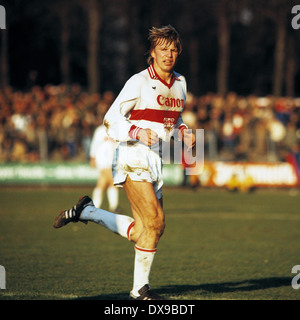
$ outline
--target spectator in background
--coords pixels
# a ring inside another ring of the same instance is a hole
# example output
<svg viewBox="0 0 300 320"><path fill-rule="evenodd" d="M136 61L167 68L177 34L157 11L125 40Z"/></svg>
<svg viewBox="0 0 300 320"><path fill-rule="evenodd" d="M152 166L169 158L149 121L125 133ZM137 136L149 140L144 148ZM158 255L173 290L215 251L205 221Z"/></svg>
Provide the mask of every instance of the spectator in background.
<svg viewBox="0 0 300 320"><path fill-rule="evenodd" d="M48 122L45 114L39 114L36 120L36 131L38 143L38 147L39 157L40 161L45 161L49 160L48 155L48 135L47 131L48 127Z"/></svg>
<svg viewBox="0 0 300 320"><path fill-rule="evenodd" d="M113 183L112 168L113 158L117 143L108 136L104 125L101 125L95 130L91 144L90 153L90 165L98 170L98 178L97 183L93 191L92 195L92 199L96 208L100 209L106 192L109 206L109 211L117 213L118 212L119 196L119 191L117 187Z"/></svg>
<svg viewBox="0 0 300 320"><path fill-rule="evenodd" d="M100 94L89 95L80 85L74 84L69 88L63 84L58 86L48 85L44 87L33 86L24 93L7 86L0 93L0 162L18 161L27 162L72 160L72 161L87 161L89 156L88 152L94 130L102 122L105 111L114 99L114 95L111 91ZM254 95L246 96L239 96L231 91L226 97L210 92L199 97L188 93L186 108L183 115L193 128L201 128L205 130L205 159L211 161L219 160L268 161L276 161L285 159L284 154L289 153L300 140L300 99L296 99L287 97L275 98L271 96L259 97ZM24 144L21 151L21 144Z"/></svg>

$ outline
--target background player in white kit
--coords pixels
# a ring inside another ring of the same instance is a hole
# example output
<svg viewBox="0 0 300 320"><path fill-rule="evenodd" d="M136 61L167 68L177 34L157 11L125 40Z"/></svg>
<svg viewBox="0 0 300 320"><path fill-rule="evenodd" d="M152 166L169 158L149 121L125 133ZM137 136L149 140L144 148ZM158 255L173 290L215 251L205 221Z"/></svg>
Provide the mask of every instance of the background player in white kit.
<svg viewBox="0 0 300 320"><path fill-rule="evenodd" d="M195 143L195 135L184 129L188 129L181 118L186 96L186 82L184 77L174 71L175 64L182 51L182 45L180 37L176 30L170 25L162 28L152 28L149 33L150 48L148 61L149 67L129 79L108 111L104 119L104 124L110 137L119 142L113 165L113 174L114 184L124 187L126 193L131 206L133 218L123 215L119 215L95 208L91 199L87 196L81 198L77 204L70 209L62 212L56 219L54 227L59 228L72 221L92 221L100 224L135 243L135 257L133 287L130 293L131 298L142 300L159 300L164 299L150 290L149 275L159 240L165 229L165 219L162 204L162 161L160 152L156 152L160 140L169 140L175 131L179 132L179 136L190 150Z"/></svg>
<svg viewBox="0 0 300 320"><path fill-rule="evenodd" d="M106 129L104 125L99 125L96 129L93 136L90 149L90 165L98 170L98 178L97 183L94 189L93 188L92 199L95 207L100 208L104 198L106 192L110 211L115 213L118 209L119 197L119 192L118 188L114 186L113 182L112 171L112 166L114 154L117 144L114 140L107 135Z"/></svg>

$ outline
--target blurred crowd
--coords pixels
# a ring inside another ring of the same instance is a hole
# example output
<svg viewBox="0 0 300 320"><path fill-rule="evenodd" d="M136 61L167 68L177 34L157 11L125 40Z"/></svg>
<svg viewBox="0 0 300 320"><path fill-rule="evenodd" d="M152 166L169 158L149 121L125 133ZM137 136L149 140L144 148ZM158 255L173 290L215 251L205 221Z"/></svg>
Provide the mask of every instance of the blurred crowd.
<svg viewBox="0 0 300 320"><path fill-rule="evenodd" d="M205 159L213 161L217 160L230 161L266 161L270 162L283 161L292 153L299 162L300 148L300 99L285 97L275 98L271 96L259 97L253 95L247 96L240 96L233 92L229 92L225 98L217 94L211 93L198 97L188 94L186 108L183 117L184 121L193 129L204 128L205 146Z"/></svg>
<svg viewBox="0 0 300 320"><path fill-rule="evenodd" d="M73 161L80 162L88 160L90 144L95 128L102 123L103 117L115 98L113 92L106 92L102 94L89 94L79 85L75 84L70 87L63 85L56 86L50 85L43 87L35 86L25 92L14 90L9 86L0 92L0 163L17 162L35 163L45 161ZM188 93L183 119L191 129L204 129L205 145L205 159L211 161L221 160L228 161L285 161L288 155L293 154L299 162L300 148L300 99L287 97L277 98L271 97L241 96L231 92L224 97L211 92L198 97Z"/></svg>
<svg viewBox="0 0 300 320"><path fill-rule="evenodd" d="M35 86L30 90L26 92L16 91L9 87L4 90L0 95L0 162L29 162L31 163L43 161L84 161L88 159L91 140L95 129L99 125L103 123L103 116L115 98L111 92L107 92L101 96L97 94L90 95L82 89L80 85L75 84L69 88L65 85L54 86L50 85L43 87Z"/></svg>

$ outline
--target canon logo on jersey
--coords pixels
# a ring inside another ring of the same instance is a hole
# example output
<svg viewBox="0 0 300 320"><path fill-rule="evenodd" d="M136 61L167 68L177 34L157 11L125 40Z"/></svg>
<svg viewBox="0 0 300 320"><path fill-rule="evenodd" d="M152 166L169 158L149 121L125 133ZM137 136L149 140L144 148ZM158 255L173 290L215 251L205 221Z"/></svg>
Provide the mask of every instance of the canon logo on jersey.
<svg viewBox="0 0 300 320"><path fill-rule="evenodd" d="M184 99L178 99L165 97L161 95L158 95L157 97L157 101L160 106L175 107L183 109L184 105Z"/></svg>

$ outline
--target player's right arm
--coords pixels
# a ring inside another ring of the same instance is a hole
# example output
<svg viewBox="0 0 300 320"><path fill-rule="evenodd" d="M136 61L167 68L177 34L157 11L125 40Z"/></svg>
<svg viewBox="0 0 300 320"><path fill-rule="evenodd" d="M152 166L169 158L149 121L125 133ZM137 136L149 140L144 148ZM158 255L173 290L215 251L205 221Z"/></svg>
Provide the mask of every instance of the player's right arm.
<svg viewBox="0 0 300 320"><path fill-rule="evenodd" d="M114 102L105 115L103 123L106 129L107 134L116 141L127 141L133 138L129 135L135 130L137 134L138 128L134 127L132 123L128 120L128 116L131 110L134 108L138 101L140 94L140 83L139 78L136 74L128 80Z"/></svg>
<svg viewBox="0 0 300 320"><path fill-rule="evenodd" d="M146 129L140 129L137 135L137 139L144 144L150 146L155 144L159 142L159 138L156 132L148 128Z"/></svg>
<svg viewBox="0 0 300 320"><path fill-rule="evenodd" d="M143 76L137 74L132 77L128 80L118 96L106 114L104 118L104 125L109 136L116 141L126 141L136 139L149 146L158 142L158 138L156 133L149 129L145 129L138 127L129 121L128 116L130 112L135 106L138 102L140 98L140 90L143 80L144 82Z"/></svg>

